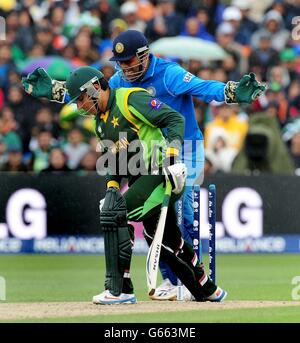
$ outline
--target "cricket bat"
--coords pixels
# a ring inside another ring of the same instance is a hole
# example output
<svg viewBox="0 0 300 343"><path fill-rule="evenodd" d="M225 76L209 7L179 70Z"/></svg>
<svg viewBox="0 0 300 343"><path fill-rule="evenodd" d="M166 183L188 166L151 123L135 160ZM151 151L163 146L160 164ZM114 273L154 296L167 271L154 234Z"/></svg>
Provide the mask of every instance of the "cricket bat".
<svg viewBox="0 0 300 343"><path fill-rule="evenodd" d="M146 266L147 286L148 284L149 295L153 295L155 291L156 287L157 279L157 275L159 267L159 262L162 243L167 214L169 202L172 190L172 186L169 180L166 184L166 187L164 195L163 203L162 203L160 215L157 227L152 243L147 254Z"/></svg>

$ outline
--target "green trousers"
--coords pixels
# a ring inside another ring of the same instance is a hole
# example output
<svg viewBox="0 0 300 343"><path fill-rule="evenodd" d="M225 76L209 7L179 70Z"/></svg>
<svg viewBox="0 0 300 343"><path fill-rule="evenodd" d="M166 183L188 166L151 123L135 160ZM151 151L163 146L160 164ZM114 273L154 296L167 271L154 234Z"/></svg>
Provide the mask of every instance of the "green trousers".
<svg viewBox="0 0 300 343"><path fill-rule="evenodd" d="M124 195L126 202L128 214L128 220L132 221L143 222L145 228L147 233L153 237L159 217L162 202L164 197L165 187L164 188L165 180L165 175L146 175L138 178L130 187ZM175 195L177 194L172 193L169 205L167 218L164 233L163 241L174 250L178 250L181 243L181 234L177 224L177 219L174 204L180 198L181 194Z"/></svg>
<svg viewBox="0 0 300 343"><path fill-rule="evenodd" d="M201 301L216 290L216 287L209 278L207 278L204 270L197 259L192 247L186 242L182 238L180 230L177 224L177 217L175 209L175 202L180 198L181 194L176 195L172 193L168 210L164 232L160 259L168 264L176 275L192 293L197 301ZM124 195L126 202L128 214L128 220L133 221L142 221L144 226L144 236L149 246L151 245L155 232L159 218L161 206L164 196L164 185L165 177L162 175L146 175L138 178L130 187Z"/></svg>

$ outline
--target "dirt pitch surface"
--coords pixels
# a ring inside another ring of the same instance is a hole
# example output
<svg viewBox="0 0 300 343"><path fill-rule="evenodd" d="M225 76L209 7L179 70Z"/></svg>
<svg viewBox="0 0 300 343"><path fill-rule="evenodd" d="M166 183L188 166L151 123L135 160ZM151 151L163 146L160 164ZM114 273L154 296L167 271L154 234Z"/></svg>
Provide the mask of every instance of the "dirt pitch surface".
<svg viewBox="0 0 300 343"><path fill-rule="evenodd" d="M164 302L142 301L132 305L97 305L87 302L62 302L40 303L18 303L0 304L0 320L16 320L40 318L95 316L117 315L160 312L179 312L195 310L219 310L247 308L268 308L273 307L300 306L300 302L286 301L226 301L223 303L211 303L207 302L203 303L191 302Z"/></svg>

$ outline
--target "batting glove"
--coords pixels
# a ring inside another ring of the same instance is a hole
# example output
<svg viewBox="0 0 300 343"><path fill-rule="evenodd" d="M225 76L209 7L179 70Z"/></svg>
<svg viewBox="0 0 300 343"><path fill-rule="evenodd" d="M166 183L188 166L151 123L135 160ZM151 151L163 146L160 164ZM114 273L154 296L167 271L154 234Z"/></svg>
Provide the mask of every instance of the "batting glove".
<svg viewBox="0 0 300 343"><path fill-rule="evenodd" d="M178 162L174 164L169 166L164 167L163 170L164 173L166 178L166 181L170 180L172 187L172 192L176 194L177 194L181 193L185 185L185 183L187 176L187 169L184 163L180 162Z"/></svg>

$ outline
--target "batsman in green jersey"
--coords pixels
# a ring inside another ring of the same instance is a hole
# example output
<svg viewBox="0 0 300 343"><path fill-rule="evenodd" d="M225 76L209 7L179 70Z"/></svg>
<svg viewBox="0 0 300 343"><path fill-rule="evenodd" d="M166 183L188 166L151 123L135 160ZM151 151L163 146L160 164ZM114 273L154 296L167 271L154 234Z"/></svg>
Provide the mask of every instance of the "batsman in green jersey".
<svg viewBox="0 0 300 343"><path fill-rule="evenodd" d="M92 298L95 304L112 304L135 303L136 299L130 275L130 268L134 235L133 228L127 221L142 221L144 225L144 236L150 246L154 236L164 195L166 181L171 181L172 193L169 205L160 258L168 264L193 295L196 301L222 301L227 293L213 283L202 268L192 247L182 239L178 226L174 204L183 192L187 173L186 166L177 159L183 142L184 128L184 119L182 115L152 96L143 88L128 88L110 89L101 72L91 67L80 67L69 76L66 82L66 88L71 101L77 103L77 107L95 118L95 127L102 149L102 154L97 163L98 174L105 172L107 179L107 188L105 198L100 207L100 222L104 235L106 266L105 290ZM34 80L29 76L23 82L25 89L29 94L34 87ZM128 178L129 188L123 196L119 190L122 177Z"/></svg>

